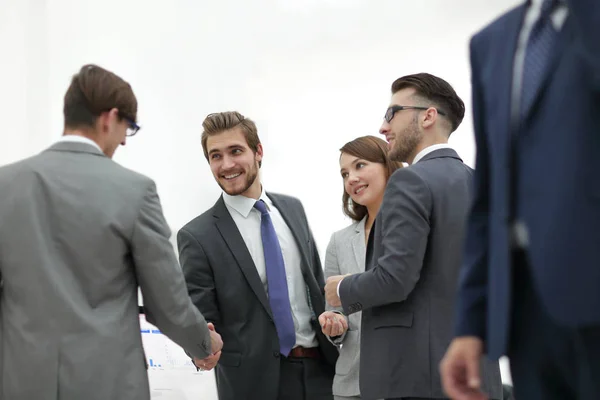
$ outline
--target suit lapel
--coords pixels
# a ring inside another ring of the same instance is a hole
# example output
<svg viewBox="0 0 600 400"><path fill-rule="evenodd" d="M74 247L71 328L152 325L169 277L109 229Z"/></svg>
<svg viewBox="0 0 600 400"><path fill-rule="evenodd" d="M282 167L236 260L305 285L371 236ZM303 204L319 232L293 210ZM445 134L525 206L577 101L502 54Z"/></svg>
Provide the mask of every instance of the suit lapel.
<svg viewBox="0 0 600 400"><path fill-rule="evenodd" d="M215 206L214 211L214 217L217 219L216 226L228 247L236 260L246 279L249 285L271 318L272 314L266 293L259 276L255 265L244 241L237 227L225 205L223 198L221 197Z"/></svg>
<svg viewBox="0 0 600 400"><path fill-rule="evenodd" d="M365 254L365 271L370 269L374 267L375 259L375 250L374 246L375 236L379 236L379 232L376 230L380 228L379 227L377 221L377 217L373 222L370 234L367 242Z"/></svg>
<svg viewBox="0 0 600 400"><path fill-rule="evenodd" d="M497 56L492 59L482 60L483 65L492 72L485 74L486 79L483 84L487 93L485 103L497 104L498 113L489 121L484 124L493 124L496 132L506 133L502 135L493 135L488 139L493 141L498 149L510 158L510 152L512 140L518 128L512 116L512 98L513 92L512 87L515 55L517 49L519 36L528 5L522 5L507 16L506 24L487 44L486 52L497 50ZM491 96L497 97L497 102L491 100Z"/></svg>
<svg viewBox="0 0 600 400"><path fill-rule="evenodd" d="M355 234L353 237L351 242L355 259L356 259L357 270L356 273L363 272L360 266L366 264L365 243L365 225L367 217L366 217L356 224L355 230Z"/></svg>
<svg viewBox="0 0 600 400"><path fill-rule="evenodd" d="M279 211L284 221L292 233L299 250L301 258L301 271L305 282L309 306L312 311L314 321L317 317L314 305L315 300L310 296L314 293L320 293L319 286L314 275L310 269L310 264L308 257L310 253L308 239L302 233L299 228L306 223L300 217L299 213L287 206L287 204L275 195L267 193L267 195L274 205Z"/></svg>
<svg viewBox="0 0 600 400"><path fill-rule="evenodd" d="M299 227L302 226L303 222L296 213L292 210L282 201L274 195L267 193L267 195L274 205L280 212L280 214L291 232L299 249L300 254L302 258L301 266L303 275L306 282L307 276L307 270L309 263L308 264L307 254L309 254L308 243L299 231Z"/></svg>

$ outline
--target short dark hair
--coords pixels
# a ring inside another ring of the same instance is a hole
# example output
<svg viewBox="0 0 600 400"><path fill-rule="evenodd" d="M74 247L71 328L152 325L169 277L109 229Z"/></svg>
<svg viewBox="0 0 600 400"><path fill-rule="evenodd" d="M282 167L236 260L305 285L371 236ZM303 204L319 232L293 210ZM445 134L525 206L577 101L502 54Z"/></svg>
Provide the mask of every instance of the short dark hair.
<svg viewBox="0 0 600 400"><path fill-rule="evenodd" d="M403 89L409 88L413 88L418 96L431 103L445 114L451 125L451 133L455 131L461 123L464 117L465 111L465 107L464 103L449 83L441 78L427 73L419 73L402 77L394 81L391 87L392 95Z"/></svg>
<svg viewBox="0 0 600 400"><path fill-rule="evenodd" d="M207 141L209 136L212 136L234 128L239 126L242 130L249 148L255 153L258 151L258 146L260 143L256 125L253 121L236 111L230 111L226 112L214 113L208 115L202 123L203 130L201 140L204 154L207 160L209 160L208 156ZM263 161L259 161L259 169L261 166Z"/></svg>
<svg viewBox="0 0 600 400"><path fill-rule="evenodd" d="M368 135L357 138L345 144L340 150L341 153L345 153L370 162L382 164L386 170L386 182L395 170L403 166L401 162L394 161L390 159L386 141L377 137ZM368 213L366 206L354 202L344 187L342 200L343 210L344 214L356 221L362 220Z"/></svg>
<svg viewBox="0 0 600 400"><path fill-rule="evenodd" d="M114 108L119 109L119 117L128 119L137 122L137 100L129 83L110 71L93 64L83 65L78 73L74 75L64 97L64 106L63 110L66 127L72 128L93 127L97 118L101 114Z"/></svg>

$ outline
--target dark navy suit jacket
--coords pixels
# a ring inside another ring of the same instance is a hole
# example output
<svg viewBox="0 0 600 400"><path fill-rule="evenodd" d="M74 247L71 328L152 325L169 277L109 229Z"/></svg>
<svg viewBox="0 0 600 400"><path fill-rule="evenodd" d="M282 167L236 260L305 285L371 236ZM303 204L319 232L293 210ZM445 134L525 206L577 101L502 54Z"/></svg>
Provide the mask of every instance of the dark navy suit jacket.
<svg viewBox="0 0 600 400"><path fill-rule="evenodd" d="M527 226L529 234L528 256L534 284L547 311L556 321L568 327L600 323L600 3L596 0L567 0L569 15L561 31L561 37L544 84L526 118L517 130L511 126L511 91L514 57L527 3L508 12L476 34L470 43L475 134L477 146L474 198L468 221L464 267L461 273L456 335L475 335L485 340L487 354L494 358L506 354L511 310L511 258L510 231L511 221L518 219ZM511 135L514 141L514 164L511 157Z"/></svg>

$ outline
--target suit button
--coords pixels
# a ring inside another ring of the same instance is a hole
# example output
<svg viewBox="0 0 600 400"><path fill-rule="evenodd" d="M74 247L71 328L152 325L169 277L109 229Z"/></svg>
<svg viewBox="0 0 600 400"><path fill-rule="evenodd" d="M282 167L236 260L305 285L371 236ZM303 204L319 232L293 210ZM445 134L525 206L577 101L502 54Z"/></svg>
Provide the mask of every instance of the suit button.
<svg viewBox="0 0 600 400"><path fill-rule="evenodd" d="M280 352L278 351L273 351L273 355L275 358L279 358L280 354Z"/></svg>

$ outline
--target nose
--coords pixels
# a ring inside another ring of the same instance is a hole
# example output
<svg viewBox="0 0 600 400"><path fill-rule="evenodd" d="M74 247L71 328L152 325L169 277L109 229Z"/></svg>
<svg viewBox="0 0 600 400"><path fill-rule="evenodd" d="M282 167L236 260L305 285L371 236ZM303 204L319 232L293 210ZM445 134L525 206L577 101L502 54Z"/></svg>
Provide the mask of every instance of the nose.
<svg viewBox="0 0 600 400"><path fill-rule="evenodd" d="M223 158L222 165L222 169L227 170L228 170L234 167L235 165L233 159L227 156L224 156Z"/></svg>
<svg viewBox="0 0 600 400"><path fill-rule="evenodd" d="M379 133L385 135L388 131L389 133L390 128L390 124L384 119L384 120L379 130Z"/></svg>
<svg viewBox="0 0 600 400"><path fill-rule="evenodd" d="M352 186L353 185L357 182L359 181L359 177L355 174L353 173L349 173L348 178L348 184Z"/></svg>

